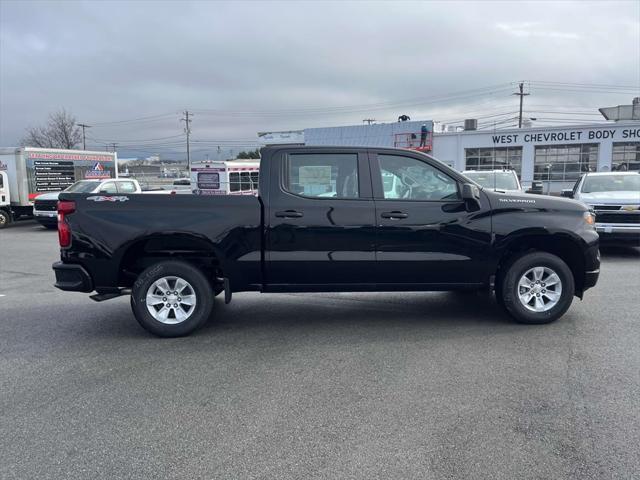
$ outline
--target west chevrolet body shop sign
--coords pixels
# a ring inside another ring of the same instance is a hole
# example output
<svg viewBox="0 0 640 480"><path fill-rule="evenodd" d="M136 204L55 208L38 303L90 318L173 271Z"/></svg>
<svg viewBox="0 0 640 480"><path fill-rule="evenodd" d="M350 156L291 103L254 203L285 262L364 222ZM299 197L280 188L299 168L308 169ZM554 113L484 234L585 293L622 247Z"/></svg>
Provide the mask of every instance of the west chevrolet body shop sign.
<svg viewBox="0 0 640 480"><path fill-rule="evenodd" d="M115 178L115 165L114 156L110 155L95 153L47 151L25 151L27 173L29 185L30 199L41 193L59 191L63 190L77 181L85 179L102 179Z"/></svg>

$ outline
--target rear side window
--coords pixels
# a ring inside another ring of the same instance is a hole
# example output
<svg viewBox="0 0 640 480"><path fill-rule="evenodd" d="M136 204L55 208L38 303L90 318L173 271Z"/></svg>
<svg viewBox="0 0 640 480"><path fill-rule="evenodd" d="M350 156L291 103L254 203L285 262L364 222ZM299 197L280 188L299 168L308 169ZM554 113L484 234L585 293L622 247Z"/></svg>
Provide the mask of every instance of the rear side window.
<svg viewBox="0 0 640 480"><path fill-rule="evenodd" d="M259 181L259 172L255 171L254 172L250 172L250 175L252 184L252 188L253 190L257 190L258 189Z"/></svg>
<svg viewBox="0 0 640 480"><path fill-rule="evenodd" d="M233 172L229 173L229 188L230 192L234 192L239 191L241 190L241 186L240 173L238 172Z"/></svg>
<svg viewBox="0 0 640 480"><path fill-rule="evenodd" d="M250 173L248 172L241 172L240 175L241 184L241 188L244 192L245 191L251 190L251 182Z"/></svg>
<svg viewBox="0 0 640 480"><path fill-rule="evenodd" d="M197 188L207 190L212 189L217 191L220 187L220 182L219 173L215 172L207 173L198 173L197 178Z"/></svg>
<svg viewBox="0 0 640 480"><path fill-rule="evenodd" d="M110 182L103 184L100 188L100 193L106 193L111 194L118 193L116 185L114 182Z"/></svg>
<svg viewBox="0 0 640 480"><path fill-rule="evenodd" d="M120 193L135 193L136 189L134 182L126 181L124 182L120 182L119 185L119 189Z"/></svg>
<svg viewBox="0 0 640 480"><path fill-rule="evenodd" d="M324 154L290 154L286 161L286 171L283 185L286 191L297 195L321 198L358 198L359 194L358 183L357 154L322 153Z"/></svg>

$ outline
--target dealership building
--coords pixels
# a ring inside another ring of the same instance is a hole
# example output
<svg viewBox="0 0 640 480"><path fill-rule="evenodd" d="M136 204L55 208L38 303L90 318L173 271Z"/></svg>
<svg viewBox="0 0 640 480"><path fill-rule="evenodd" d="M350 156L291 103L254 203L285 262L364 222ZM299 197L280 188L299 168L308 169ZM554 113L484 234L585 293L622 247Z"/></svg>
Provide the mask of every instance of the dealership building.
<svg viewBox="0 0 640 480"><path fill-rule="evenodd" d="M533 180L543 182L545 192L559 193L563 188L570 188L583 173L599 171L640 170L640 122L597 123L590 125L516 129L491 131L483 130L468 130L456 132L434 134L431 155L458 170L495 169L509 168L515 170L520 177L524 186L530 186Z"/></svg>

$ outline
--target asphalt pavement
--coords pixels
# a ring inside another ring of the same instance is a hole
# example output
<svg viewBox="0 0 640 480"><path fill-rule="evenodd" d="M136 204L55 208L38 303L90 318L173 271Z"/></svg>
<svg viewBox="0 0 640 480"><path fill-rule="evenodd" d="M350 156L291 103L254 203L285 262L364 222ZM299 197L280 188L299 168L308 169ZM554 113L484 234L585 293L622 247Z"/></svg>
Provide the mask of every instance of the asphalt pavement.
<svg viewBox="0 0 640 480"><path fill-rule="evenodd" d="M230 306L217 299L211 322L194 335L176 340L151 337L134 320L126 297L96 304L85 295L54 290L51 264L58 256L56 233L25 221L0 232L0 479L180 478L191 479L633 479L640 470L640 249L604 249L600 282L558 322L540 327L513 324L490 297L471 294L433 293L301 294L236 294Z"/></svg>

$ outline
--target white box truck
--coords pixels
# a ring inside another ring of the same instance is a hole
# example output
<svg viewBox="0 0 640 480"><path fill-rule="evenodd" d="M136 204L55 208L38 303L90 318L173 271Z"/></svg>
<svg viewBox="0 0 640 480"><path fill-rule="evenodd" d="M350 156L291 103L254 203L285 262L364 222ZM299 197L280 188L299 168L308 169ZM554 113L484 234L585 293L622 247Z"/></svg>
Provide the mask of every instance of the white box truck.
<svg viewBox="0 0 640 480"><path fill-rule="evenodd" d="M22 147L18 148L0 148L0 229L5 227L15 220L33 216L33 201L39 194L62 191L78 180L117 178L117 157L116 153L106 152Z"/></svg>

